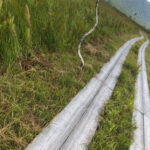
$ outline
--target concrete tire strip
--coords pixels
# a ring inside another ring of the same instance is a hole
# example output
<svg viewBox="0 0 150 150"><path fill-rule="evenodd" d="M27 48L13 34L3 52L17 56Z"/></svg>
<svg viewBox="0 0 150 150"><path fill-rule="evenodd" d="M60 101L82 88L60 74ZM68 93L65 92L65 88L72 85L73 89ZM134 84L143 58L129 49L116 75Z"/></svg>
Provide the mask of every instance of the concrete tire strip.
<svg viewBox="0 0 150 150"><path fill-rule="evenodd" d="M149 90L147 77L145 59L145 50L149 43L149 40L147 40L141 47L139 51L138 62L138 63L140 66L140 71L137 77L136 86L135 84L136 92L134 106L133 118L133 122L136 124L136 128L134 132L134 141L130 148L130 150L150 150L150 103Z"/></svg>
<svg viewBox="0 0 150 150"><path fill-rule="evenodd" d="M97 127L99 119L99 115L104 109L105 104L106 104L110 97L116 84L118 78L121 72L122 67L126 57L128 54L133 44L139 40L143 39L145 37L141 37L130 40L123 45L110 60L107 64L104 65L99 73L93 78L90 81L73 99L54 119L43 131L42 133L35 138L31 144L29 144L26 150L85 150L92 139Z"/></svg>

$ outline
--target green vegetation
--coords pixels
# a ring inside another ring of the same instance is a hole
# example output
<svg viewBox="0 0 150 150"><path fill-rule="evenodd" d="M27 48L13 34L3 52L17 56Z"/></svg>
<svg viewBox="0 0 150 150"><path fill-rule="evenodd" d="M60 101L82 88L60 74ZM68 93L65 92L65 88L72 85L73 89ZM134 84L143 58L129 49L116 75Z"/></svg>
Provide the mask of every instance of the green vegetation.
<svg viewBox="0 0 150 150"><path fill-rule="evenodd" d="M60 112L86 83L99 71L103 64L107 62L110 58L123 43L132 38L139 36L139 27L129 19L104 2L104 1L101 2L99 8L99 20L100 22L95 32L87 38L83 45L82 50L86 65L82 71L80 65L81 63L77 54L77 45L82 35L92 27L95 21L93 17L95 14L95 0L60 0L0 0L0 85L0 150L23 150L33 139L53 118L56 114ZM125 65L127 69L126 68L125 74L129 73L129 77L133 74L134 78L136 73L133 73L133 68L136 70L135 67L136 60L132 59L133 66L130 63ZM130 85L134 82L132 76ZM131 87L126 84L126 88ZM125 81L129 82L125 77Z"/></svg>
<svg viewBox="0 0 150 150"><path fill-rule="evenodd" d="M146 59L147 73L149 85L149 89L150 87L150 43L146 50Z"/></svg>
<svg viewBox="0 0 150 150"><path fill-rule="evenodd" d="M94 14L95 16L95 1L88 0L63 0L59 1L53 0L0 0L0 61L5 67L13 63L13 65L20 58L32 59L34 56L34 49L38 50L42 47L48 49L50 53L57 52L61 53L68 52L72 52L72 47L76 47L82 34L89 30L93 26L95 19ZM137 33L137 27L134 26L125 19L121 17L113 17L117 15L115 11L111 14L111 8L107 8L107 5L102 1L100 8L100 23L95 35L101 37L105 35L110 35L114 33Z"/></svg>
<svg viewBox="0 0 150 150"><path fill-rule="evenodd" d="M138 71L137 59L139 48L143 42L144 41L141 41L134 45L129 54L126 61L125 62L122 72L119 78L118 82L111 98L105 108L105 110L103 114L100 119L101 120L98 129L94 138L92 142L89 147L89 150L125 150L129 149L130 143L131 145L133 129L135 128L133 124L132 123L132 116L134 100L135 90L135 84L136 78Z"/></svg>

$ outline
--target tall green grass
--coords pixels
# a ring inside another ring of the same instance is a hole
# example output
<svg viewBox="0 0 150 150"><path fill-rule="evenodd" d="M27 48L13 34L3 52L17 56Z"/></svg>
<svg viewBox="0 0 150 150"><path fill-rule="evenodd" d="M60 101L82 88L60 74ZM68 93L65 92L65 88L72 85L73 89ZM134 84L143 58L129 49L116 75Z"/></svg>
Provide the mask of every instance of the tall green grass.
<svg viewBox="0 0 150 150"><path fill-rule="evenodd" d="M27 58L33 55L33 47L37 49L41 47L47 47L50 52L56 51L60 52L71 51L71 48L77 45L82 34L90 29L94 23L95 19L95 0L0 0L0 62L7 65L13 62L16 62L17 57L22 57ZM135 33L137 30L137 28L123 19L110 17L112 15L109 9L105 6L105 2L100 2L100 8L99 17L100 23L95 34L100 34L101 36L108 35L115 33L119 33L130 32Z"/></svg>

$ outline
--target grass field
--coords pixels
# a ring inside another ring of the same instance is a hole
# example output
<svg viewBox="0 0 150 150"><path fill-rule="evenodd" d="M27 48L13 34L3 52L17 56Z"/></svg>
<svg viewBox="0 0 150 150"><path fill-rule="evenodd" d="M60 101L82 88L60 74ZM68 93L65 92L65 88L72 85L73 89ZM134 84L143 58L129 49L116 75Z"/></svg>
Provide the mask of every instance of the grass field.
<svg viewBox="0 0 150 150"><path fill-rule="evenodd" d="M72 52L72 48L76 47L82 34L89 30L93 25L95 21L95 0L91 1L92 0L64 0L60 1L50 0L21 0L1 0L0 9L0 48L0 61L3 66L9 66L10 69L18 59L21 58L32 59L34 56L34 49L38 50L42 47L48 49L49 53L57 52L61 53L68 52ZM105 35L110 35L114 33L136 33L138 28L138 27L122 16L118 16L115 10L112 14L112 9L107 7L107 5L103 2L101 2L99 15L100 23L96 31L92 36L97 36L102 38Z"/></svg>
<svg viewBox="0 0 150 150"><path fill-rule="evenodd" d="M93 26L95 19L93 17L95 14L95 0L64 0L60 1L52 0L5 0L1 0L0 3L0 74L0 150L23 150L43 128L52 120L54 116L62 110L78 92L100 69L110 58L123 43L134 37L140 36L139 31L141 28L103 1L100 3L99 10L99 18L100 22L95 32L86 39L83 45L82 50L83 57L85 58L85 66L82 71L80 66L81 62L77 54L77 46L81 36ZM127 82L125 85L130 88L127 84L128 83L132 86L137 70L135 56L136 50L132 50L130 58L132 55L134 59L128 58L126 65L125 63L124 75L121 76L119 84L123 85L123 81ZM128 89L123 89L118 91L118 95L126 90L133 99L133 91L128 91ZM124 76L129 73L130 81L128 81ZM114 103L106 105L106 112L108 108ZM133 66L129 63L129 59L133 62ZM130 113L131 113L131 107L129 106Z"/></svg>

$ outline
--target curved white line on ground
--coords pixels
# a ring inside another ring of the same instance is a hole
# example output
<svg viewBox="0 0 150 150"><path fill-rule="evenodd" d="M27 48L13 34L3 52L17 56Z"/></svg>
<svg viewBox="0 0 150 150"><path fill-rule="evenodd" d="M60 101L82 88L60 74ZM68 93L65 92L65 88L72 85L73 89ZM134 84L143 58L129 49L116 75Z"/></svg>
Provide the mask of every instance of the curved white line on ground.
<svg viewBox="0 0 150 150"><path fill-rule="evenodd" d="M96 28L98 24L98 8L99 0L96 0L96 8L95 13L96 17L95 15L96 21L93 27L86 33L81 37L78 47L78 54L81 60L82 65L84 66L84 60L82 56L80 51L81 47L81 45L86 37L92 33Z"/></svg>
<svg viewBox="0 0 150 150"><path fill-rule="evenodd" d="M129 51L134 43L139 40L144 38L142 37L136 38L129 41L124 44L116 53L114 57L112 57L110 61L102 68L100 73L95 77L91 79L91 80L73 99L65 108L62 112L57 115L48 127L46 127L40 135L36 137L32 143L25 150L58 150L63 149L68 150L71 146L71 150L76 149L85 149L87 145L94 133L96 129L98 120L98 115L103 109L104 105L107 101L111 95L112 91L114 88L121 71L122 65ZM90 124L88 120L88 119L90 119Z"/></svg>
<svg viewBox="0 0 150 150"><path fill-rule="evenodd" d="M134 132L134 143L131 145L130 150L150 150L150 103L149 90L147 78L145 60L145 50L149 43L148 39L141 47L139 51L138 62L138 63L140 66L140 71L137 77L136 88L136 92L134 106L133 118L133 122L135 123L137 128L136 129Z"/></svg>

